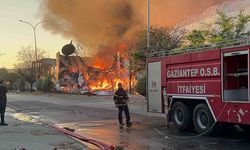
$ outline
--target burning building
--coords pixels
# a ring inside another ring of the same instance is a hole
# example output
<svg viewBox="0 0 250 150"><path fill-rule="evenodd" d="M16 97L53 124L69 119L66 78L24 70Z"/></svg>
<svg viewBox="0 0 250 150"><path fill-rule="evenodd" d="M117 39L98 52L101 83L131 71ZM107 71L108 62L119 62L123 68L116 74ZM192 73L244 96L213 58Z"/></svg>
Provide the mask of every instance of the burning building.
<svg viewBox="0 0 250 150"><path fill-rule="evenodd" d="M56 77L57 81L56 88L57 90L62 91L74 93L80 93L88 91L93 92L103 91L108 92L112 92L116 87L118 82L122 82L127 88L129 84L128 64L126 59L119 53L113 57L112 65L108 66L99 62L98 57L92 58L94 57L81 57L75 54L75 46L71 43L66 45L62 49L62 54L58 51L56 58Z"/></svg>

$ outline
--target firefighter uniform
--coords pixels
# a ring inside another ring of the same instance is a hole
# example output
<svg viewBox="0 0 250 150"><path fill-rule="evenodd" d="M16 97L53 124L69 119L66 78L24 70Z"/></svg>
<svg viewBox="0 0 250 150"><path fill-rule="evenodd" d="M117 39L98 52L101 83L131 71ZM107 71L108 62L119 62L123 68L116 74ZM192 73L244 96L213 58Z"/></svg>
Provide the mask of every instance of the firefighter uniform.
<svg viewBox="0 0 250 150"><path fill-rule="evenodd" d="M124 111L126 118L126 123L127 127L129 127L133 124L130 121L130 116L129 109L127 103L129 98L128 97L126 91L121 87L123 86L118 84L118 89L115 93L113 99L116 105L117 108L118 106L118 118L120 125L120 126L124 126L123 120L122 117L122 112Z"/></svg>
<svg viewBox="0 0 250 150"><path fill-rule="evenodd" d="M4 120L5 110L6 110L7 96L6 98L7 89L2 85L3 81L0 81L0 109L1 117L1 121L0 125L3 126L7 125Z"/></svg>

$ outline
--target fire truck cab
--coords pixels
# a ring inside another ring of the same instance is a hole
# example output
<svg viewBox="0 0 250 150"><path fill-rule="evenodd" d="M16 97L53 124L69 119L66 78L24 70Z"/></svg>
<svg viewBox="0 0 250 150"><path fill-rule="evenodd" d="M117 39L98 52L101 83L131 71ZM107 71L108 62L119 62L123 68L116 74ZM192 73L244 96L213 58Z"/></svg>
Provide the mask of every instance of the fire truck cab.
<svg viewBox="0 0 250 150"><path fill-rule="evenodd" d="M147 59L147 91L148 111L162 113L168 111L167 119L172 122L179 130L184 130L194 128L199 133L209 132L214 127L215 123L220 122L237 124L243 127L248 127L250 124L249 76L249 54L250 44L244 41L244 45L242 42L235 45L223 46L219 48L215 47L211 48L203 47L203 49L195 49L191 51L184 51L180 54L168 54L167 56L153 57Z"/></svg>

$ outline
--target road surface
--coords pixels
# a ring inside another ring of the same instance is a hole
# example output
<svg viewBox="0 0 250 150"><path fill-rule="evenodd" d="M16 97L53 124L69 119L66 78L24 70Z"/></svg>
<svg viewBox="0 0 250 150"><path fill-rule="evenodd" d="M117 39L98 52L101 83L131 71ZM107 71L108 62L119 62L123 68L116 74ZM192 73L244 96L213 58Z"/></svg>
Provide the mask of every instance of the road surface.
<svg viewBox="0 0 250 150"><path fill-rule="evenodd" d="M93 96L89 97L80 95L46 94L36 94L8 93L8 103L23 112L27 113L44 121L54 123L61 127L67 127L75 130L75 133L82 135L86 137L93 138L112 145L121 147L125 150L206 150L233 150L237 149L244 150L248 150L250 146L250 141L245 133L236 129L228 130L225 135L220 137L202 136L195 136L195 134L191 132L187 133L180 133L171 125L167 129L165 125L165 119L163 114L152 114L146 112L145 103L145 99L140 97L133 97L130 104L131 117L133 122L133 127L129 128L119 129L117 121L117 110L114 105L111 97L107 96L97 97L99 96ZM91 149L95 149L92 146Z"/></svg>

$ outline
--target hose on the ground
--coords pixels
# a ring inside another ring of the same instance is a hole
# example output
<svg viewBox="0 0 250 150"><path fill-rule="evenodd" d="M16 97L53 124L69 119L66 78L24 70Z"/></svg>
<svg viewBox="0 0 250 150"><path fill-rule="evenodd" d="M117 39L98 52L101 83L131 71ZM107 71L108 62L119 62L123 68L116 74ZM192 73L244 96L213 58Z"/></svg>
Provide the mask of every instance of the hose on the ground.
<svg viewBox="0 0 250 150"><path fill-rule="evenodd" d="M168 135L160 132L158 129L154 128L153 129L158 133L162 135L166 136L166 138L170 137L180 139L186 139L193 138L197 138L201 136L205 135L211 131L214 127L218 121L221 117L225 109L228 104L228 102L226 102L223 107L217 118L213 124L212 123L211 127L204 132L197 135L189 136L182 136Z"/></svg>
<svg viewBox="0 0 250 150"><path fill-rule="evenodd" d="M53 124L47 123L43 123L46 125L63 133L70 136L82 141L89 143L90 143L96 146L102 150L114 150L116 149L112 146L96 140L84 137L75 133L59 127Z"/></svg>
<svg viewBox="0 0 250 150"><path fill-rule="evenodd" d="M81 141L86 142L92 144L96 146L102 150L115 150L115 147L111 145L109 145L107 144L93 139L87 138L83 136L79 135L75 133L59 127L53 124L45 122L41 120L39 120L30 115L26 113L22 113L24 114L32 118L33 118L39 122L47 126L57 130L58 131L63 133L67 135L75 138ZM18 112L22 112L20 110L15 107L11 105L7 104L7 106L13 109Z"/></svg>

